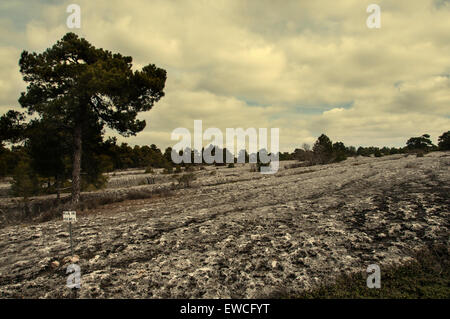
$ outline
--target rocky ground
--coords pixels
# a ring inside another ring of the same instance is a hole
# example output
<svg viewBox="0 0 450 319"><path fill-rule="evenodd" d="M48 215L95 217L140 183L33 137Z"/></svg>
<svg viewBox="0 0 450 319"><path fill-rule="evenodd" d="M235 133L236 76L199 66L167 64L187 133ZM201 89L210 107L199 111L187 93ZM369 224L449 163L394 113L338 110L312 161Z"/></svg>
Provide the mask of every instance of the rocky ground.
<svg viewBox="0 0 450 319"><path fill-rule="evenodd" d="M214 174L209 171L197 171L198 178L192 188L180 189L167 196L110 204L80 215L74 227L75 261L81 268L81 289L74 295L66 285L66 269L70 261L68 225L61 220L3 227L0 231L0 298L56 298L60 297L109 298L250 298L274 296L281 291L293 294L331 280L341 273L364 272L369 264L379 264L382 272L385 266L403 263L411 258L414 251L430 243L442 243L449 247L450 199L450 153L436 152L421 157L398 155L379 158L352 158L339 164L282 169L275 175L263 175L249 171L248 167L222 168Z"/></svg>

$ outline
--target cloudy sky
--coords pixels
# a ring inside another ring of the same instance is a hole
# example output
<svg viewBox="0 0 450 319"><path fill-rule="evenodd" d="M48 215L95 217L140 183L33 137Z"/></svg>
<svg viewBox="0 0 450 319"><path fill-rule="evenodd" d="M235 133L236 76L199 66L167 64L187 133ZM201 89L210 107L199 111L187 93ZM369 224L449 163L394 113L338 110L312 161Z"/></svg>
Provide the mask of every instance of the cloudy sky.
<svg viewBox="0 0 450 319"><path fill-rule="evenodd" d="M234 128L280 128L280 147L282 151L292 150L304 143L313 143L319 134L325 133L334 141L342 141L347 145L403 146L408 137L429 133L435 143L439 135L450 128L450 0L334 0L330 1L214 0L192 0L102 1L80 0L73 1L1 0L0 9L0 112L19 107L17 100L25 85L19 72L18 61L22 50L41 52L52 45L68 31L76 32L96 46L133 57L136 68L152 63L167 70L166 96L150 111L139 116L147 120L147 128L135 137L118 139L133 144L156 144L163 148L176 144L170 139L172 130L178 127L193 128L194 119L203 119L203 127ZM68 29L66 8L71 2L81 6L81 29ZM369 29L365 23L369 15L365 10L373 2L381 7L381 29Z"/></svg>

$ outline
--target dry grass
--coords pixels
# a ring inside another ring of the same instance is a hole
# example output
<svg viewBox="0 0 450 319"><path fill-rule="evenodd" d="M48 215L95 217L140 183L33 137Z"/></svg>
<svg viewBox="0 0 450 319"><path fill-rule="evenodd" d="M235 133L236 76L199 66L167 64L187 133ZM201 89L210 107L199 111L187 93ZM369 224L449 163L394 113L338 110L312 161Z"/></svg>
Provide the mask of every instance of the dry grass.
<svg viewBox="0 0 450 319"><path fill-rule="evenodd" d="M3 207L1 212L2 219L0 222L0 227L19 223L40 222L48 221L60 217L63 210L76 210L80 212L92 210L104 205L131 200L146 199L156 197L166 197L172 195L172 188L168 186L153 189L139 188L132 188L115 192L111 191L94 192L82 194L80 202L77 207L73 207L70 196L63 197L59 200L53 198L37 199L27 202L22 202L15 206L7 208Z"/></svg>
<svg viewBox="0 0 450 319"><path fill-rule="evenodd" d="M295 295L284 292L280 292L273 298L291 298L322 299L335 298L344 299L348 298L353 299L384 298L403 299L427 299L431 298L450 299L450 262L449 249L444 245L431 245L415 253L412 261L400 266L390 266L385 268L381 267L381 288L377 289L369 289L366 284L367 274L363 273L346 274L339 276L332 284L326 285L321 285L311 290Z"/></svg>

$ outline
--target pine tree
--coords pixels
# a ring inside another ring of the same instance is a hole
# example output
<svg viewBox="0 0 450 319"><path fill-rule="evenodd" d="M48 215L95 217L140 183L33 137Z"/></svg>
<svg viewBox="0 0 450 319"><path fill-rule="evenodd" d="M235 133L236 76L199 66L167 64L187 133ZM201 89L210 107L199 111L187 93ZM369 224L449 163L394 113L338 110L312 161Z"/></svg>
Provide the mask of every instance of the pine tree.
<svg viewBox="0 0 450 319"><path fill-rule="evenodd" d="M136 119L138 113L150 110L157 101L164 96L164 89L166 78L166 71L151 64L146 66L140 71L132 71L132 58L108 51L100 48L96 48L87 41L73 33L68 33L53 46L40 54L23 51L19 63L23 78L28 84L27 91L22 93L19 102L30 114L37 113L41 117L45 116L51 118L59 125L59 129L69 131L73 140L72 148L72 203L77 204L79 200L81 187L80 178L83 138L86 132L95 125L107 126L125 136L135 135L144 129L146 123Z"/></svg>

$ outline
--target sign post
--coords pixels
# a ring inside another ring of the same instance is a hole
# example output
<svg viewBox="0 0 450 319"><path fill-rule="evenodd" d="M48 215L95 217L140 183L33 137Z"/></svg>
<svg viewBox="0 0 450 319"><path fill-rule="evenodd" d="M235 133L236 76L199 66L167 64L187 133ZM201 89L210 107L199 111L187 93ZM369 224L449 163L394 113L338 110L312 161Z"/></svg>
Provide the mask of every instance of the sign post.
<svg viewBox="0 0 450 319"><path fill-rule="evenodd" d="M65 222L69 222L69 230L70 238L71 256L73 257L73 249L72 230L72 222L76 222L76 211L64 211L63 214L63 219Z"/></svg>

